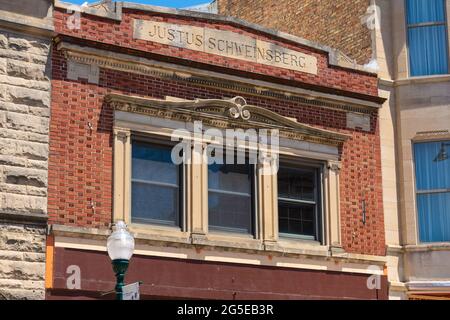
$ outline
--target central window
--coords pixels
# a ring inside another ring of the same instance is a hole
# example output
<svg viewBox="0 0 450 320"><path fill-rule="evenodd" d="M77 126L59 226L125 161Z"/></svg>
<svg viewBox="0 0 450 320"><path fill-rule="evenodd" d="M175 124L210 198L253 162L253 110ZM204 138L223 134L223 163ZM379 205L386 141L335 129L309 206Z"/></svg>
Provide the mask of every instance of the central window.
<svg viewBox="0 0 450 320"><path fill-rule="evenodd" d="M281 164L278 173L278 202L279 224L279 232L281 237L291 237L319 241L319 209L318 168L302 168L291 165L285 165Z"/></svg>
<svg viewBox="0 0 450 320"><path fill-rule="evenodd" d="M233 164L225 163L225 156L222 164L215 163L208 166L208 197L209 219L209 229L213 230L249 234L253 235L254 213L254 166L250 164L236 164L235 160Z"/></svg>

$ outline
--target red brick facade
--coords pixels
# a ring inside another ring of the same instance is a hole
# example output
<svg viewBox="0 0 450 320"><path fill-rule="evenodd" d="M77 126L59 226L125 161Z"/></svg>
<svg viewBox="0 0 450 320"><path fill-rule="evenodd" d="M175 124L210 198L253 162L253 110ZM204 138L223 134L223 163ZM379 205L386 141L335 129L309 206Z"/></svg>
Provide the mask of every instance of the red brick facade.
<svg viewBox="0 0 450 320"><path fill-rule="evenodd" d="M123 13L123 18L120 24L96 17L81 18L81 30L70 30L67 26L67 19L70 15L55 10L54 24L58 33L73 36L78 38L146 52L156 56L176 57L188 61L193 61L211 66L223 67L266 76L299 82L311 85L319 84L330 88L374 96L378 95L377 78L366 74L360 74L339 68L328 68L328 58L326 53L279 40L260 34L225 24L192 19L185 19L176 17L152 15L144 16L137 11L128 10ZM245 35L251 35L261 40L268 40L275 44L283 44L284 47L313 55L318 58L319 73L317 76L309 74L233 59L216 56L201 52L172 47L157 43L133 39L133 22L135 18L162 22L193 25L203 27L208 23L208 27L228 31L233 31Z"/></svg>
<svg viewBox="0 0 450 320"><path fill-rule="evenodd" d="M62 52L54 49L53 55L52 106L50 134L49 187L49 223L98 228L107 228L112 218L113 112L103 99L107 93L118 93L157 98L172 96L187 99L233 97L235 93L222 89L198 85L192 86L182 81L170 80L101 68L99 84L89 84L87 80L73 81L67 79L67 61ZM208 23L210 27L249 34L252 30L243 30L235 26L198 20L188 19L124 9L122 22L90 16L82 16L81 31L73 31L66 28L65 21L68 15L59 10L55 12L56 33L85 40L93 40L92 45L137 54L147 54L154 58L184 64L190 60L198 66L206 69L217 67L229 74L244 72L252 77L259 78L264 76L296 82L299 87L311 85L334 89L345 94L358 94L372 100L377 94L377 77L372 75L329 66L326 53L300 46L260 33L255 34L258 38L282 44L287 47L315 55L320 63L318 76L283 69L176 48L140 40L133 40L132 18L150 19L203 26ZM351 139L346 142L342 150L341 191L341 217L343 246L347 252L380 255L385 255L378 114L376 110L371 112L371 128L369 132L346 129L346 114L344 110L333 110L312 105L304 105L292 100L242 94L248 103L269 109L289 117L294 117L300 122L318 127L351 134ZM361 200L366 199L367 219L365 226L361 221Z"/></svg>

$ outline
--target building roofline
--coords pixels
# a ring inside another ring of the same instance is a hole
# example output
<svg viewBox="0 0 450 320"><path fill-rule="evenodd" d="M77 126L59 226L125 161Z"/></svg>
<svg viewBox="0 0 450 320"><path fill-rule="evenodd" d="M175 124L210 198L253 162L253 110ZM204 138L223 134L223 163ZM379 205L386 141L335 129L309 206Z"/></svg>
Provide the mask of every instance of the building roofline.
<svg viewBox="0 0 450 320"><path fill-rule="evenodd" d="M30 15L25 13L15 12L8 10L4 10L0 9L0 28L8 29L17 32L24 34L28 34L45 38L50 38L55 35L54 31L55 29L53 23L53 16L49 14L45 17L41 17ZM53 12L54 4L54 0L46 0L49 6L47 13Z"/></svg>
<svg viewBox="0 0 450 320"><path fill-rule="evenodd" d="M303 46L327 53L329 58L329 65L375 75L377 75L377 72L365 66L357 64L356 61L350 58L339 50L296 36L246 21L238 18L211 13L202 12L141 4L129 2L117 1L118 2L105 3L97 2L82 8L81 12L92 15L101 16L101 17L121 21L123 8L155 13L170 15L188 18L194 18L229 24L239 27L243 27L249 29L282 39ZM55 8L69 9L73 9L75 5L57 0L55 2Z"/></svg>

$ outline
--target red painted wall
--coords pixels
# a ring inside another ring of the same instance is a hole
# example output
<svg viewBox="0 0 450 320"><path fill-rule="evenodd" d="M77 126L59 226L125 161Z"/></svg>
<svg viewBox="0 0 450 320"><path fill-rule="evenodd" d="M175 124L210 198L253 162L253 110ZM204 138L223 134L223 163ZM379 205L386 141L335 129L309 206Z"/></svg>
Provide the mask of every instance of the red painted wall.
<svg viewBox="0 0 450 320"><path fill-rule="evenodd" d="M137 74L100 69L100 84L89 84L86 80L72 81L67 79L67 62L62 53L54 49L52 59L53 81L50 134L49 183L49 197L48 210L50 218L49 223L100 228L106 228L111 221L112 211L112 168L113 160L112 139L113 111L104 102L104 96L112 92L158 98L163 98L168 95L187 99L232 97L237 94L219 89L191 85L182 82L165 80ZM376 110L371 115L371 132L346 129L346 112L299 104L292 101L242 95L248 103L267 108L289 117L296 117L300 122L328 129L351 134L352 138L346 142L342 150L341 191L341 209L342 241L346 251L365 254L385 255L385 249L381 176L380 147L378 115ZM326 67L326 57L320 53L312 52L320 58L321 67L318 77L288 71L220 57L213 57L189 50L168 48L158 44L150 44L143 41L133 41L130 26L132 16L138 16L137 12L125 12L122 23L115 22L90 16L82 17L82 32L73 32L64 28L65 15L57 11L55 15L56 31L104 42L167 54L225 65L231 68L246 69L284 77L297 78L326 86L335 86L367 94L375 95L377 91L376 78L365 74ZM366 226L361 223L361 202L363 195L366 200L367 216ZM236 30L231 26L213 25L219 28ZM95 208L91 208L91 201L95 201ZM92 132L87 123L92 123ZM173 21L174 17L163 19ZM203 24L195 20L194 24Z"/></svg>
<svg viewBox="0 0 450 320"><path fill-rule="evenodd" d="M387 276L380 276L379 283L379 289L368 289L367 284L370 275L326 271L304 270L275 267L232 264L203 261L184 260L141 256L133 256L126 274L126 283L143 282L140 288L141 299L166 298L236 300L264 300L341 299L387 300L388 285ZM114 276L109 258L106 253L60 248L56 248L55 253L54 280L51 289L47 290L47 299L112 299L115 295L99 296L103 292L110 292L114 286ZM81 290L67 290L67 279L70 275L66 270L71 264L80 267L81 283Z"/></svg>

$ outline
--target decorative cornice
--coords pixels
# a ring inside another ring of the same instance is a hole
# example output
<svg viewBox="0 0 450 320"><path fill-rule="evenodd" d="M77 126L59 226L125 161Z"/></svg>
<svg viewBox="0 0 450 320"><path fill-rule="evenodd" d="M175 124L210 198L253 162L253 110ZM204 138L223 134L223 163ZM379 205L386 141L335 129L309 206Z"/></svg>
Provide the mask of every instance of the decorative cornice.
<svg viewBox="0 0 450 320"><path fill-rule="evenodd" d="M430 131L425 131L417 132L415 136L412 139L413 142L437 141L443 140L450 139L450 134L449 130L432 130Z"/></svg>
<svg viewBox="0 0 450 320"><path fill-rule="evenodd" d="M130 2L110 2L107 4L100 4L96 3L80 8L81 12L91 15L107 18L118 21L122 21L122 15L123 9L129 9L165 15L176 16L184 18L199 19L227 24L235 26L239 28L244 28L248 29L287 41L316 50L324 52L328 54L329 61L329 65L356 71L362 72L376 76L376 72L362 65L357 64L355 60L351 59L339 50L325 45L319 44L303 38L248 22L244 20L230 16L186 10L139 4ZM56 8L67 9L74 6L72 4L56 0L55 5Z"/></svg>
<svg viewBox="0 0 450 320"><path fill-rule="evenodd" d="M56 37L57 49L62 50L67 59L81 64L92 65L108 69L140 74L175 81L186 82L192 85L218 88L242 94L251 95L273 99L291 101L313 107L317 107L335 110L369 114L380 107L379 103L365 101L354 98L350 98L299 88L248 79L243 79L236 76L229 76L209 71L200 70L173 64L161 62L125 54L117 53L100 49L80 46L63 41Z"/></svg>
<svg viewBox="0 0 450 320"><path fill-rule="evenodd" d="M4 28L13 30L17 32L34 35L42 38L49 39L56 35L54 31L53 21L52 17L40 18L28 16L16 13L9 11L0 10L0 28ZM53 10L51 8L49 11ZM51 6L49 3L49 7Z"/></svg>
<svg viewBox="0 0 450 320"><path fill-rule="evenodd" d="M177 101L161 100L114 94L108 94L105 99L115 110L142 114L155 117L164 118L186 122L191 122L200 120L207 125L224 129L229 128L256 129L279 129L281 137L330 145L339 145L351 137L349 135L327 130L317 128L294 121L264 108L247 104L244 98L240 97L236 97L232 99L202 99Z"/></svg>

